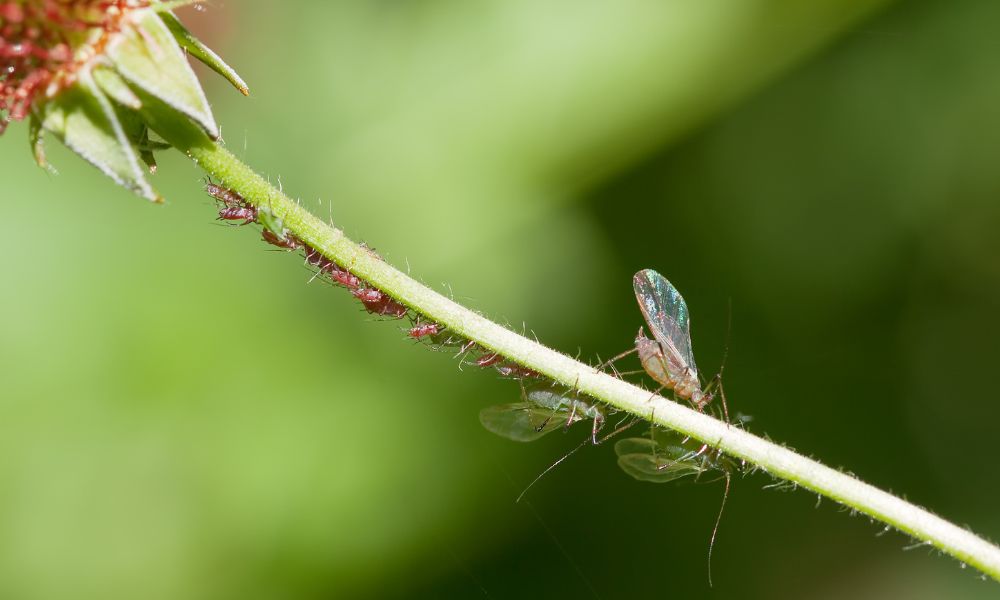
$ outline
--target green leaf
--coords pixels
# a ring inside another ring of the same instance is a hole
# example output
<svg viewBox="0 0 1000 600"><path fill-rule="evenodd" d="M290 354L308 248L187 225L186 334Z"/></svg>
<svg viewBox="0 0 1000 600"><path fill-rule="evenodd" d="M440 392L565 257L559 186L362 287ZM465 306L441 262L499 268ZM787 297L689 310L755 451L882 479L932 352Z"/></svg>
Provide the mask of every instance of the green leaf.
<svg viewBox="0 0 1000 600"><path fill-rule="evenodd" d="M195 121L214 139L219 139L219 131L202 88L174 36L154 11L136 11L130 27L126 25L120 34L109 43L107 53L119 73L128 81Z"/></svg>
<svg viewBox="0 0 1000 600"><path fill-rule="evenodd" d="M182 48L210 68L227 79L233 86L245 96L249 96L249 90L247 85L234 69L228 65L225 61L193 35L171 12L164 11L159 13L161 18Z"/></svg>
<svg viewBox="0 0 1000 600"><path fill-rule="evenodd" d="M153 202L163 202L162 198L149 184L136 152L113 106L86 71L81 71L77 83L66 89L43 106L42 127L56 135L64 144L100 170L120 185ZM37 145L42 138L39 132Z"/></svg>

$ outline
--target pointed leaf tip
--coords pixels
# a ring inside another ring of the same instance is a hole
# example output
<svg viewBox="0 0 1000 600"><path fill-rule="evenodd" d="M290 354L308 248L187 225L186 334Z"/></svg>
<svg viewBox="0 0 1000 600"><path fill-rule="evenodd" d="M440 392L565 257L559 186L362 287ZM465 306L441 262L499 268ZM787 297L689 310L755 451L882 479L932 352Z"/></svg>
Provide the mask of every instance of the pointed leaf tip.
<svg viewBox="0 0 1000 600"><path fill-rule="evenodd" d="M165 11L160 14L161 18L173 35L180 46L190 54L220 75L227 79L237 90L245 96L249 96L248 86L238 73L217 54L206 46L187 29L173 13Z"/></svg>

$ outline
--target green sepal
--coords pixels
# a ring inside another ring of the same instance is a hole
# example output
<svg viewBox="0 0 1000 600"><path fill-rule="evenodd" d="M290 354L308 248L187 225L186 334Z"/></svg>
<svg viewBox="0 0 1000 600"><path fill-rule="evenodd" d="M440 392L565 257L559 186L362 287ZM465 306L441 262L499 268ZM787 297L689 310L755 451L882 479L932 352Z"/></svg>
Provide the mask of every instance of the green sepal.
<svg viewBox="0 0 1000 600"><path fill-rule="evenodd" d="M44 129L53 133L67 146L116 182L142 197L154 202L163 202L162 198L149 184L136 151L120 120L115 108L86 71L81 71L76 83L66 89L42 106L41 124Z"/></svg>
<svg viewBox="0 0 1000 600"><path fill-rule="evenodd" d="M44 145L44 130L41 119L33 112L30 116L29 121L29 142L31 146L33 156L38 166L52 173L56 171L47 161Z"/></svg>
<svg viewBox="0 0 1000 600"><path fill-rule="evenodd" d="M152 152L154 148L150 145L148 134L148 128L137 112L130 110L126 107L116 106L116 112L123 129L132 146L138 153L139 158L145 163L150 173L155 173L157 164ZM135 97L140 107L142 103Z"/></svg>
<svg viewBox="0 0 1000 600"><path fill-rule="evenodd" d="M162 20L174 36L179 45L191 55L225 78L239 91L245 96L249 96L249 90L247 85L234 69L212 50L206 46L189 31L171 12L165 11L159 13Z"/></svg>
<svg viewBox="0 0 1000 600"><path fill-rule="evenodd" d="M175 38L155 11L136 11L130 27L126 26L109 44L106 53L113 62L116 69L126 80L185 115L202 127L211 138L218 139L220 134L201 86Z"/></svg>
<svg viewBox="0 0 1000 600"><path fill-rule="evenodd" d="M122 105L133 110L138 110L141 106L141 101L129 87L119 74L110 68L101 66L97 66L92 71L94 80L105 93L108 97Z"/></svg>

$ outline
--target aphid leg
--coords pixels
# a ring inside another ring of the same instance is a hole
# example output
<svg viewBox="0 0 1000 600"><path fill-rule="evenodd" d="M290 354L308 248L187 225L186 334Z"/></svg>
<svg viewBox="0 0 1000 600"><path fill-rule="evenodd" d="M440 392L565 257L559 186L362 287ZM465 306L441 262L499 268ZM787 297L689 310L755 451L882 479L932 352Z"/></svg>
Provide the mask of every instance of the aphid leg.
<svg viewBox="0 0 1000 600"><path fill-rule="evenodd" d="M637 352L637 348L633 346L632 348L617 355L609 359L598 364L595 368L599 372L604 370L606 367L610 366L614 369L613 364L619 360Z"/></svg>
<svg viewBox="0 0 1000 600"><path fill-rule="evenodd" d="M599 443L597 439L597 434L603 426L605 420L602 415L599 414L593 418L592 423L592 428L591 437L592 445L596 445Z"/></svg>
<svg viewBox="0 0 1000 600"><path fill-rule="evenodd" d="M635 416L634 418L630 419L624 425L619 425L616 429L596 440L595 445L599 445L632 427L643 420ZM601 424L603 427L604 420L601 418ZM595 431L592 435L596 435Z"/></svg>
<svg viewBox="0 0 1000 600"><path fill-rule="evenodd" d="M460 358L459 366L457 367L461 370L469 353L476 347L476 342L470 340L463 344L460 348L458 352L456 353L455 358Z"/></svg>
<svg viewBox="0 0 1000 600"><path fill-rule="evenodd" d="M573 385L569 391L571 398L572 405L569 417L565 426L566 429L575 422L577 410L579 406L579 402L577 402L578 391L579 375L578 375Z"/></svg>
<svg viewBox="0 0 1000 600"><path fill-rule="evenodd" d="M666 385L662 385L655 390L654 390L650 396L647 400L647 403L652 402L654 398L656 398L662 390L666 388ZM677 401L676 396L675 397L675 401Z"/></svg>

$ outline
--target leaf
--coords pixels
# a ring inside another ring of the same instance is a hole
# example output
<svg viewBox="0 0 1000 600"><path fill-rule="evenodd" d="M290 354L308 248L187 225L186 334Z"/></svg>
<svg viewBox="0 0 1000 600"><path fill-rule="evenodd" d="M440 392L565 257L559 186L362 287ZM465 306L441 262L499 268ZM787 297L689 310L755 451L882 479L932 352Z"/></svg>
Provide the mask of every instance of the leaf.
<svg viewBox="0 0 1000 600"><path fill-rule="evenodd" d="M159 13L162 20L174 36L179 45L191 55L219 74L226 78L233 86L245 96L249 96L249 90L247 85L234 69L228 65L225 61L193 35L177 18L172 12L164 11Z"/></svg>
<svg viewBox="0 0 1000 600"><path fill-rule="evenodd" d="M219 130L201 86L172 33L153 10L135 12L131 27L127 26L108 45L107 54L114 63L116 69L126 80L164 102L174 109L184 114L200 125L211 138L219 139Z"/></svg>
<svg viewBox="0 0 1000 600"><path fill-rule="evenodd" d="M149 184L136 152L113 106L86 71L81 71L76 83L63 91L43 106L42 127L61 139L64 144L100 170L120 185L153 202L163 202L162 198Z"/></svg>

